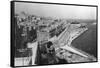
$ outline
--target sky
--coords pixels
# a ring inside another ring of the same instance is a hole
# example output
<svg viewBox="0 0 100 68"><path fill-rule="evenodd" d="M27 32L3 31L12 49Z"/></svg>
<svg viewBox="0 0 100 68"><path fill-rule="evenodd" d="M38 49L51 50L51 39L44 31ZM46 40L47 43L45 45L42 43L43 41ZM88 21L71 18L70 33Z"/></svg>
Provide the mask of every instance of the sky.
<svg viewBox="0 0 100 68"><path fill-rule="evenodd" d="M23 11L26 13L35 15L40 16L49 17L58 18L73 19L96 19L96 7L92 7L82 6L66 5L62 5L52 4L46 4L34 3L16 2L15 5L15 13L19 13Z"/></svg>

